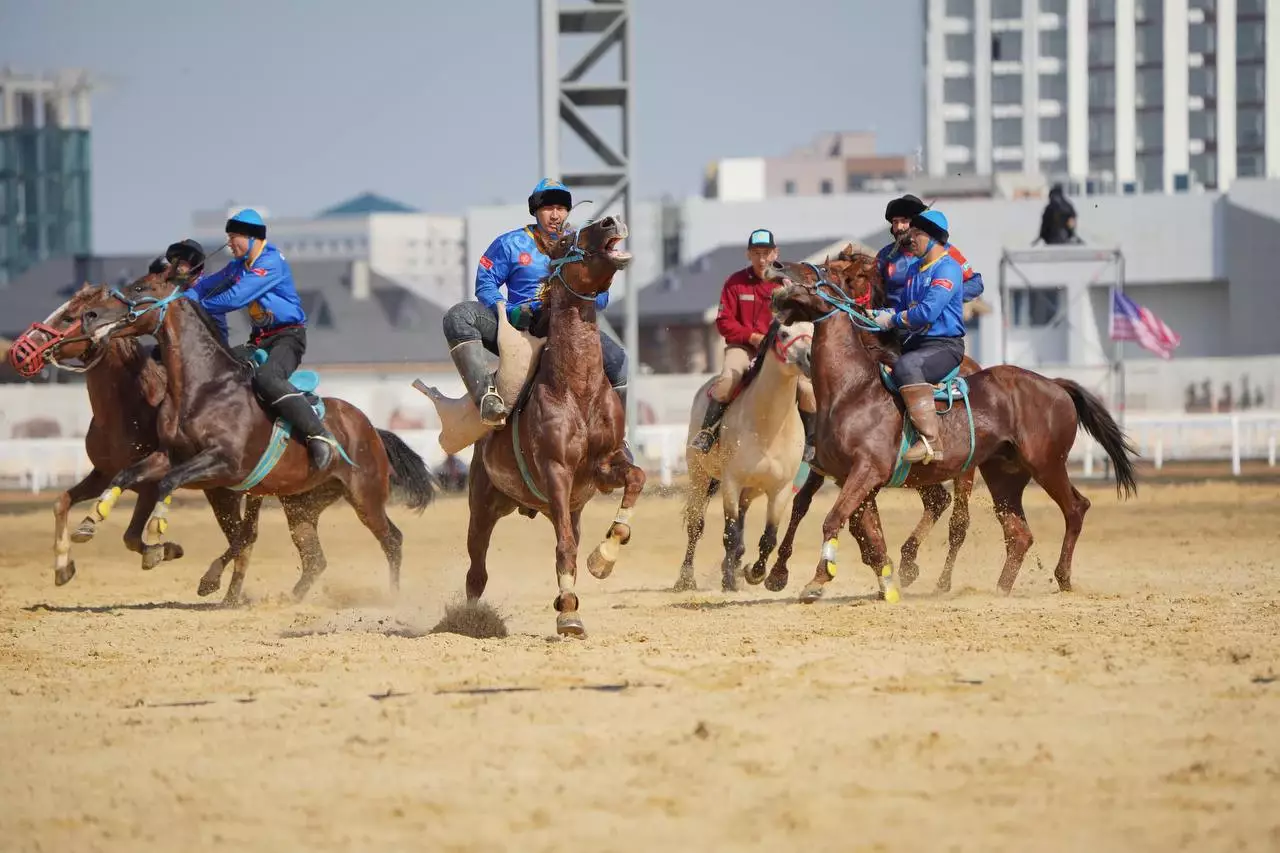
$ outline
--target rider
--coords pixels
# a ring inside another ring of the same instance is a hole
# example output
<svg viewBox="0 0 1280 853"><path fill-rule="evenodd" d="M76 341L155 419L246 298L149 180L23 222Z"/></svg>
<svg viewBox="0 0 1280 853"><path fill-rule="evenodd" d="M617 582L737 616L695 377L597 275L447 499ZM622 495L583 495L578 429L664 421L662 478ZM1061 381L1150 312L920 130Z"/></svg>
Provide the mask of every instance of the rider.
<svg viewBox="0 0 1280 853"><path fill-rule="evenodd" d="M542 305L535 299L540 285L550 274L548 250L565 232L572 201L570 191L559 181L542 179L528 198L528 209L536 222L497 236L480 259L475 280L476 301L469 300L454 305L445 315L443 326L453 360L473 401L477 404L483 421L490 426L500 426L510 412L496 390L494 373L489 370L485 350L497 354L498 310L504 310L513 327L525 331L534 326ZM627 389L627 357L625 351L601 330L600 339L606 376L625 406ZM603 311L610 297L606 290L595 297L596 310Z"/></svg>
<svg viewBox="0 0 1280 853"><path fill-rule="evenodd" d="M757 229L749 235L746 254L751 265L730 275L723 284L716 325L726 344L720 376L711 390L711 398L700 429L691 442L693 448L704 453L709 452L716 441L720 422L738 384L750 365L773 320L771 295L776 285L763 279L764 269L779 257L774 236L768 229ZM811 461L814 455L813 437L816 402L810 380L801 376L797 394L805 439L804 460Z"/></svg>
<svg viewBox="0 0 1280 853"><path fill-rule="evenodd" d="M211 314L225 344L227 339L226 313L247 308L252 325L249 348L265 350L267 361L254 372L252 383L256 394L305 437L311 461L319 471L328 468L336 442L303 395L288 381L301 362L306 346L306 316L299 299L288 262L275 246L266 241L266 225L256 210L242 209L226 222L229 249L234 257L222 270L197 280L184 293ZM174 244L166 254L172 254L181 244Z"/></svg>
<svg viewBox="0 0 1280 853"><path fill-rule="evenodd" d="M907 194L889 202L886 208L885 219L889 223L892 242L882 248L877 255L877 264L891 305L896 292L907 283L911 276L911 268L920 260L911 255L906 246L906 238L912 218L930 208L915 195ZM984 290L982 275L974 270L961 252L954 246L948 245L945 250L961 267L963 274L963 301L967 303L981 296Z"/></svg>
<svg viewBox="0 0 1280 853"><path fill-rule="evenodd" d="M959 365L964 358L963 273L959 263L948 252L949 228L946 216L936 209L927 209L912 217L905 238L907 248L919 261L911 266L910 279L893 296L893 310L881 309L874 314L877 325L886 331L896 329L903 333L902 354L893 368L893 377L898 386L909 416L920 436L905 455L905 461L928 463L942 458L939 418L934 405L933 386Z"/></svg>

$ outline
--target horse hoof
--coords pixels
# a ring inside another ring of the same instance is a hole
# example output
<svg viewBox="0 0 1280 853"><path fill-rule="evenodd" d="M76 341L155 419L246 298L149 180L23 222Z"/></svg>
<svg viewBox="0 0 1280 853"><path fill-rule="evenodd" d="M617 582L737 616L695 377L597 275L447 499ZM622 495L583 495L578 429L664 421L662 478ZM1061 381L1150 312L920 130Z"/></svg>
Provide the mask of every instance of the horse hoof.
<svg viewBox="0 0 1280 853"><path fill-rule="evenodd" d="M899 569L900 586L905 589L911 585L919 576L919 567L914 564L903 564Z"/></svg>
<svg viewBox="0 0 1280 853"><path fill-rule="evenodd" d="M76 570L74 561L71 561L64 567L55 568L55 573L54 577L56 586L61 586L66 584L75 576Z"/></svg>
<svg viewBox="0 0 1280 853"><path fill-rule="evenodd" d="M672 589L677 592L693 591L697 589L696 581L692 575L686 575L682 574L675 583Z"/></svg>
<svg viewBox="0 0 1280 853"><path fill-rule="evenodd" d="M162 562L164 558L164 549L162 545L148 545L143 548L141 565L143 570L149 570L154 568Z"/></svg>
<svg viewBox="0 0 1280 853"><path fill-rule="evenodd" d="M165 562L180 559L185 555L184 550L180 544L173 542L167 542L163 544L163 559Z"/></svg>
<svg viewBox="0 0 1280 853"><path fill-rule="evenodd" d="M584 637L586 632L582 621L577 615L575 611L568 613L560 613L557 617L556 621L558 634L563 636Z"/></svg>
<svg viewBox="0 0 1280 853"><path fill-rule="evenodd" d="M606 543L601 543L596 549L592 551L587 560L587 567L591 574L598 579L604 579L610 576L616 563L616 558L610 559L602 552Z"/></svg>
<svg viewBox="0 0 1280 853"><path fill-rule="evenodd" d="M221 603L221 607L227 609L234 609L247 605L247 599L241 594L232 595L229 591Z"/></svg>
<svg viewBox="0 0 1280 853"><path fill-rule="evenodd" d="M217 591L220 587L220 575L216 577L211 577L207 575L202 577L199 583L197 591L198 595L202 597L207 596Z"/></svg>
<svg viewBox="0 0 1280 853"><path fill-rule="evenodd" d="M94 536L96 532L96 527L90 520L86 519L71 533L70 538L73 543L82 544L91 540Z"/></svg>
<svg viewBox="0 0 1280 853"><path fill-rule="evenodd" d="M779 592L785 589L788 583L789 577L788 573L780 573L772 572L765 578L764 583L766 589L773 592Z"/></svg>
<svg viewBox="0 0 1280 853"><path fill-rule="evenodd" d="M951 592L951 586L950 582L939 581L935 586L935 592L939 594L945 594Z"/></svg>
<svg viewBox="0 0 1280 853"><path fill-rule="evenodd" d="M812 603L820 599L824 595L825 586L811 582L804 587L801 592L799 598L799 602L807 604Z"/></svg>

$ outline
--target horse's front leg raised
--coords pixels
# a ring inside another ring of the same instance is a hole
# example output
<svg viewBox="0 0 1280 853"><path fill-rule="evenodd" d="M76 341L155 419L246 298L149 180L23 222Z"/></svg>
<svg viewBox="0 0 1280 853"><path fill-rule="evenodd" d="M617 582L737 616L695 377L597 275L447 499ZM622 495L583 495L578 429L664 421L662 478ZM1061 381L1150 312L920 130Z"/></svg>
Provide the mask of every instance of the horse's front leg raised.
<svg viewBox="0 0 1280 853"><path fill-rule="evenodd" d="M70 507L99 493L108 483L110 478L106 473L94 468L84 479L59 496L54 508L55 522L55 584L60 586L70 581L75 574L76 569L74 561L70 557L70 548L73 538L69 533L69 515Z"/></svg>
<svg viewBox="0 0 1280 853"><path fill-rule="evenodd" d="M823 546L813 579L805 586L800 595L800 602L810 603L820 598L827 583L834 579L839 534L849 519L884 479L865 458L855 455L853 465L832 508L824 520L823 529Z"/></svg>
<svg viewBox="0 0 1280 853"><path fill-rule="evenodd" d="M574 528L574 515L570 509L570 497L572 489L572 470L562 463L552 461L542 465L542 474L549 505L549 513L556 537L556 571L558 586L558 595L552 604L557 612L557 630L560 635L579 636L585 635L585 628L578 614L579 600L575 592L578 543Z"/></svg>
<svg viewBox="0 0 1280 853"><path fill-rule="evenodd" d="M179 464L171 467L160 479L156 497L157 501L143 533L143 568L149 568L157 564L163 559L164 549L163 536L168 526L168 514L172 492L190 483L227 476L232 473L232 465L220 449L208 448Z"/></svg>
<svg viewBox="0 0 1280 853"><path fill-rule="evenodd" d="M619 555L620 547L628 543L631 537L631 515L646 482L646 475L642 469L628 461L622 451L618 450L598 470L596 476L597 487L614 489L621 485L624 489L621 505L603 540L589 555L586 565L593 576L603 579L611 574Z"/></svg>
<svg viewBox="0 0 1280 853"><path fill-rule="evenodd" d="M94 535L96 525L105 521L125 490L144 482L154 482L164 476L170 470L170 459L165 451L156 451L116 475L101 495L91 511L81 523L72 541L86 541Z"/></svg>

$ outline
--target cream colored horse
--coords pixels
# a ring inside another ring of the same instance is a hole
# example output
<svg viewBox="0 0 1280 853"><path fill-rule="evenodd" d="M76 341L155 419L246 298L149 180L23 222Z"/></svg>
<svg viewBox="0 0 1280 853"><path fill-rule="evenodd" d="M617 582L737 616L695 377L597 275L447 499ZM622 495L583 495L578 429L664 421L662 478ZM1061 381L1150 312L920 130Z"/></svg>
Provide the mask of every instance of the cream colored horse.
<svg viewBox="0 0 1280 853"><path fill-rule="evenodd" d="M796 401L799 379L808 372L813 325L806 321L784 326L776 322L761 345L762 359L757 374L725 411L718 441L707 455L688 447L687 455L690 484L685 507L688 541L686 553L675 590L696 589L692 558L704 528L706 507L719 482L725 516L722 588L727 591L737 590L737 574L745 549L743 529L746 512L752 501L763 494L768 500L766 526L759 543L760 557L749 571L749 578L764 579L766 562L776 545L778 525L789 516L793 493L792 486L802 460L805 439ZM699 389L692 408L688 437L691 442L701 425L714 377Z"/></svg>

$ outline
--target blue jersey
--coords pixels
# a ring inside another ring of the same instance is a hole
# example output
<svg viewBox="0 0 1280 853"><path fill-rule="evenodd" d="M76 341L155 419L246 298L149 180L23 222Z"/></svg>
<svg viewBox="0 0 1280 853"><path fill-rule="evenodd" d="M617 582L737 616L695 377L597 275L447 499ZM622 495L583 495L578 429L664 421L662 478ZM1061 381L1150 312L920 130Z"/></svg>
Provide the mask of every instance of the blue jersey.
<svg viewBox="0 0 1280 853"><path fill-rule="evenodd" d="M897 292L906 285L920 259L912 255L904 253L896 241L881 248L876 257L880 273L884 283L889 304L893 304ZM961 267L963 278L963 301L968 302L980 296L984 291L984 284L981 274L975 271L964 256L955 246L948 244L946 248L948 253Z"/></svg>
<svg viewBox="0 0 1280 853"><path fill-rule="evenodd" d="M963 274L959 263L947 253L934 261L915 265L906 285L898 291L893 307L896 327L922 337L962 337L965 333L963 318Z"/></svg>
<svg viewBox="0 0 1280 853"><path fill-rule="evenodd" d="M480 260L475 281L475 298L491 309L498 301L506 301L510 306L534 301L540 283L548 277L550 258L540 250L532 225L502 234L492 242ZM608 305L608 291L598 294L595 300L596 308L602 310ZM506 293L504 297L501 288L505 285Z"/></svg>
<svg viewBox="0 0 1280 853"><path fill-rule="evenodd" d="M210 313L221 331L224 343L228 335L225 314L247 308L255 335L283 326L305 325L307 319L294 284L289 264L273 245L261 241L255 252L241 259L233 259L222 270L200 279L186 291L186 296L196 301Z"/></svg>

